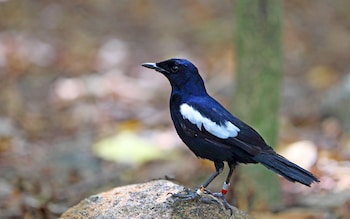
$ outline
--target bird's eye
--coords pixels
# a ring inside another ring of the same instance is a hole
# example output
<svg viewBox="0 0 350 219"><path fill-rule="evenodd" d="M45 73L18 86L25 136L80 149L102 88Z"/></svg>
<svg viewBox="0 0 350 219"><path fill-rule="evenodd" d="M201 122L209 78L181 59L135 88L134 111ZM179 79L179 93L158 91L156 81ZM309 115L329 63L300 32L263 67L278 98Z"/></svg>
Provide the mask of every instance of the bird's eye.
<svg viewBox="0 0 350 219"><path fill-rule="evenodd" d="M174 73L178 71L179 69L180 68L176 65L175 65L171 67L171 71Z"/></svg>

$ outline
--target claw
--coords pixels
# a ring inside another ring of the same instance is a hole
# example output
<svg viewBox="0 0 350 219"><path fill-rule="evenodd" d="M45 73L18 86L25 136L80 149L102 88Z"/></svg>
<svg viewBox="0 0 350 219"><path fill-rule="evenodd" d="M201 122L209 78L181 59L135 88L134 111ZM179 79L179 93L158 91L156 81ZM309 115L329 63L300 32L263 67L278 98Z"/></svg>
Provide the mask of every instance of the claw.
<svg viewBox="0 0 350 219"><path fill-rule="evenodd" d="M174 197L181 198L188 198L188 197L193 199L197 198L203 194L206 193L206 189L202 186L198 189L194 189L196 190L196 192L188 188L184 188L182 192L174 194L172 193L167 193L170 194ZM183 194L184 191L187 194Z"/></svg>
<svg viewBox="0 0 350 219"><path fill-rule="evenodd" d="M221 206L220 202L216 199L209 196L204 196L201 194L206 194L206 190L202 187L194 191L187 188L184 189L185 194L182 192L176 194L172 194L172 197L178 198L174 201L176 202L183 201L197 200L206 204L212 204L214 203L220 207Z"/></svg>
<svg viewBox="0 0 350 219"><path fill-rule="evenodd" d="M227 201L222 193L213 193L206 189L202 187L200 187L200 188L196 190L192 190L184 187L184 191L174 194L170 194L175 198L175 203L179 202L180 201L184 201L197 200L204 203L209 204L215 204L220 208L224 207L226 210L230 210L230 214L232 217L233 212L233 208ZM210 194L204 196L201 194ZM221 203L218 199L219 199L223 200L222 201ZM216 197L214 198L211 197Z"/></svg>
<svg viewBox="0 0 350 219"><path fill-rule="evenodd" d="M218 193L209 193L212 195L217 198L221 199L224 206L226 210L230 210L230 214L232 217L233 211L234 211L233 206L230 205L226 199L224 194L220 192Z"/></svg>
<svg viewBox="0 0 350 219"><path fill-rule="evenodd" d="M198 194L198 193L191 190L187 188L186 189L185 187L183 192L177 193L176 194L172 194L171 193L172 197L179 198L175 201L185 201L198 199L200 198L200 194ZM185 194L183 193L184 192L185 192Z"/></svg>

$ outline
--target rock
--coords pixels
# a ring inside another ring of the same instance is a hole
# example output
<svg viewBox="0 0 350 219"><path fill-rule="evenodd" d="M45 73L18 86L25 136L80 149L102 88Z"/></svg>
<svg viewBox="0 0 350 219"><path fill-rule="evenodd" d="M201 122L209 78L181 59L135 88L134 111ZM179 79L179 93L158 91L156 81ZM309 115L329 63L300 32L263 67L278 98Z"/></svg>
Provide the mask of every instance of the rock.
<svg viewBox="0 0 350 219"><path fill-rule="evenodd" d="M82 218L96 218L100 219L121 218L218 218L233 218L242 219L249 218L247 214L233 206L233 215L230 217L230 211L225 209L221 201L210 195L204 195L218 200L218 203L208 204L198 201L183 201L175 202L170 193L178 193L184 190L183 186L178 185L166 180L158 180L141 184L129 185L115 188L109 191L94 195L81 201L80 203L67 210L60 218L63 219L73 218L77 219Z"/></svg>

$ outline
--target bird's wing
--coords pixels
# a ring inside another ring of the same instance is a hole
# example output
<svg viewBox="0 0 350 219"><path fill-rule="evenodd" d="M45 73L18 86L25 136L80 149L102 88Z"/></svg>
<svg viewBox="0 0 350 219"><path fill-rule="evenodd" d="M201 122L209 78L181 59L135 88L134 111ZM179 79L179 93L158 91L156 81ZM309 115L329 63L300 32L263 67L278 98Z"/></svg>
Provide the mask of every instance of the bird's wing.
<svg viewBox="0 0 350 219"><path fill-rule="evenodd" d="M183 128L187 129L187 133L196 133L200 137L211 143L221 147L236 147L253 156L257 155L262 151L270 148L259 134L252 128L228 112L225 108L212 98L208 97L209 98L193 98L180 105L180 112L184 120L183 124Z"/></svg>

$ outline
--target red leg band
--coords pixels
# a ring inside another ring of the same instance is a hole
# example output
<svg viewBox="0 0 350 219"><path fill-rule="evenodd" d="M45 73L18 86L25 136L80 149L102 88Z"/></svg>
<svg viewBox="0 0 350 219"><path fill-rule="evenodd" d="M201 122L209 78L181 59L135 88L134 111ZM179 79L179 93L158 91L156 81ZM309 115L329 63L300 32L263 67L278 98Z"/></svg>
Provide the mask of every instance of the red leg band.
<svg viewBox="0 0 350 219"><path fill-rule="evenodd" d="M226 184L225 182L222 188L221 192L223 195L227 194L229 186L230 186L230 183Z"/></svg>
<svg viewBox="0 0 350 219"><path fill-rule="evenodd" d="M226 195L228 191L226 189L222 189L221 192L223 195Z"/></svg>

